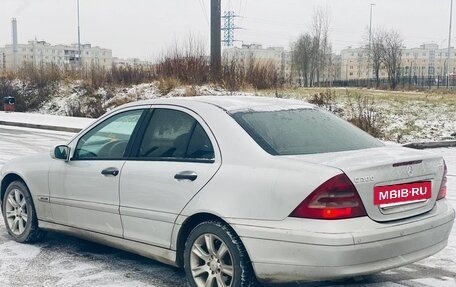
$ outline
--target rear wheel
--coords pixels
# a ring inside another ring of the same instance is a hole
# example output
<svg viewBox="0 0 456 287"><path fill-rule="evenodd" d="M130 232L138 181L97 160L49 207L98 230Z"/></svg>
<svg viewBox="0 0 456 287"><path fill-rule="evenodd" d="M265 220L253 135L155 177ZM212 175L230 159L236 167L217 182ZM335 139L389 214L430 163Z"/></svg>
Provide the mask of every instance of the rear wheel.
<svg viewBox="0 0 456 287"><path fill-rule="evenodd" d="M220 222L214 221L208 221L200 224L193 229L187 240L184 253L184 263L186 275L191 287L250 287L255 285L255 278L249 258L243 245L239 238L229 226Z"/></svg>
<svg viewBox="0 0 456 287"><path fill-rule="evenodd" d="M6 228L9 234L13 237L15 241L23 243L35 242L41 240L46 233L38 228L38 222L35 209L33 203L29 190L23 182L19 181L13 181L8 187L5 193L3 200L2 210Z"/></svg>

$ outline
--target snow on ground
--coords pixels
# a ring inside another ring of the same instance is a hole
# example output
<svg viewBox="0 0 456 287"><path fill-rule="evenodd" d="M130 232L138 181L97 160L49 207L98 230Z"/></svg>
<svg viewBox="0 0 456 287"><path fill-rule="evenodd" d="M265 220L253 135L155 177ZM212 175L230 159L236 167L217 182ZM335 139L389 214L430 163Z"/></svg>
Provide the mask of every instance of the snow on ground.
<svg viewBox="0 0 456 287"><path fill-rule="evenodd" d="M364 104L365 109L371 109L378 118L377 121L383 129L387 140L403 143L421 141L437 141L442 139L451 138L452 134L456 133L456 101L440 98L433 97L428 99L423 95L415 95L415 98L408 98L405 93L397 95L390 95L383 91L381 95L377 95L381 91L368 91L361 92L357 91L351 92L350 97L344 94L337 94L332 101L330 108L338 110L335 113L347 120L353 116L353 112L358 113L358 106L357 95L366 96L369 100L374 102ZM310 100L312 97L311 93L300 97L304 100Z"/></svg>
<svg viewBox="0 0 456 287"><path fill-rule="evenodd" d="M81 129L86 127L94 121L93 119L77 117L73 117L52 115L52 116L44 114L34 113L30 113L6 112L0 111L0 122L16 123L31 124L47 126L58 127L64 127L77 128Z"/></svg>
<svg viewBox="0 0 456 287"><path fill-rule="evenodd" d="M56 233L50 233L43 242L31 245L17 243L12 241L5 229L3 220L0 220L0 286L27 286L34 287L38 286L83 287L89 286L138 287L148 286L157 287L167 287L186 286L183 272L176 269L139 256ZM406 266L368 276L338 281L328 281L303 284L280 285L280 287L331 287L335 286L360 287L456 287L456 227L455 225L450 236L448 247L434 256ZM19 156L40 152L47 152L53 145L67 142L74 135L69 133L0 126L0 167L9 159ZM456 149L438 149L429 151L443 155L448 165L448 199L456 209Z"/></svg>
<svg viewBox="0 0 456 287"><path fill-rule="evenodd" d="M86 112L91 108L98 103L94 102L94 98L98 99L102 108L108 111L116 107L126 103L141 100L165 97L200 96L240 95L252 95L251 93L237 92L230 92L216 87L208 86L184 86L173 89L168 94L162 94L159 89L156 83L146 83L132 86L127 88L121 87L108 89L104 88L100 88L93 93L89 95L86 89L82 88L81 84L75 83L70 84L61 84L56 95L38 111L40 113L66 116L73 115L74 111L80 110Z"/></svg>
<svg viewBox="0 0 456 287"><path fill-rule="evenodd" d="M350 115L349 109L357 106L356 98L358 94L362 95L373 96L375 100L374 107L377 113L381 116L386 135L386 139L402 143L427 140L439 140L450 136L456 132L456 102L443 96L439 98L434 95L428 98L426 94L414 92L391 92L391 96L386 91L331 89L337 93L333 104L342 111L341 116L347 119ZM90 95L78 82L67 84L61 84L56 95L40 109L39 113L59 115L74 115L75 110L85 112L90 114L89 110L100 104L105 111L125 103L143 99L152 99L161 97L202 96L241 95L262 95L272 97L297 98L308 101L316 91L303 89L294 91L289 94L280 94L283 92L232 92L213 86L185 86L174 88L167 94L163 95L157 83L140 84L125 88L100 88Z"/></svg>
<svg viewBox="0 0 456 287"><path fill-rule="evenodd" d="M8 161L16 157L28 155L39 152L49 152L53 145L66 144L74 134L72 133L50 131L6 126L0 126L0 166L1 166Z"/></svg>
<svg viewBox="0 0 456 287"><path fill-rule="evenodd" d="M434 141L449 137L456 132L456 107L453 105L439 104L422 101L409 101L405 104L401 102L397 103L390 101L378 104L378 107L381 112L385 122L386 133L389 135L390 139L401 143L417 141Z"/></svg>
<svg viewBox="0 0 456 287"><path fill-rule="evenodd" d="M378 116L385 133L385 140L403 143L417 141L434 141L451 138L451 135L456 133L456 102L448 95L441 95L405 92L400 93L370 90L355 91L335 89L336 93L330 104L338 110L337 114L346 119L351 117L358 104L357 95L367 96L374 99L373 108ZM91 114L90 110L108 110L125 103L139 100L166 97L177 97L198 95L203 96L239 95L249 96L254 95L273 97L296 98L306 101L310 100L315 92L314 90L300 90L287 94L260 92L251 93L245 92L232 92L213 86L184 86L172 89L169 93L163 95L156 83L139 84L126 88L100 88L92 94L88 94L86 89L77 83L61 84L56 95L40 109L37 113L65 116L82 113ZM57 122L58 126L73 126L80 127L89 125L90 120L71 119L62 117ZM35 122L41 121L47 124L48 120L45 115L40 119L38 114L23 114L17 121ZM0 123L6 114L0 113Z"/></svg>

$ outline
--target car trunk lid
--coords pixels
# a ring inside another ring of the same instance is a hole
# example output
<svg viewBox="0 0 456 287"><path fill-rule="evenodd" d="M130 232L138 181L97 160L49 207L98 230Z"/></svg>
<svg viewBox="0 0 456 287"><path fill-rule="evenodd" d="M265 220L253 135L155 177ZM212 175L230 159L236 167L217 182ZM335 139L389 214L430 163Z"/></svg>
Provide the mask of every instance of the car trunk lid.
<svg viewBox="0 0 456 287"><path fill-rule="evenodd" d="M391 146L360 150L307 155L287 156L292 158L337 168L346 174L356 187L369 217L376 221L390 221L410 217L427 212L433 208L439 191L443 173L443 160L440 156L407 148ZM412 196L412 188L422 188L413 190L415 196ZM401 190L403 195L408 195L401 198ZM392 193L388 195L385 189Z"/></svg>

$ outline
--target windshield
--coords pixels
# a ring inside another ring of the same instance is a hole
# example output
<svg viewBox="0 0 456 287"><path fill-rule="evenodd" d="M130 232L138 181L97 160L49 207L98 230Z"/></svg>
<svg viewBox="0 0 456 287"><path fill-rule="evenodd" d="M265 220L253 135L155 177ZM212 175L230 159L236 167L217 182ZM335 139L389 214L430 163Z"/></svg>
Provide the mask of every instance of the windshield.
<svg viewBox="0 0 456 287"><path fill-rule="evenodd" d="M325 111L314 109L295 109L291 110L269 111L243 111L230 114L252 138L267 152L273 155L293 155L323 153L363 149L383 146L383 143L349 123Z"/></svg>

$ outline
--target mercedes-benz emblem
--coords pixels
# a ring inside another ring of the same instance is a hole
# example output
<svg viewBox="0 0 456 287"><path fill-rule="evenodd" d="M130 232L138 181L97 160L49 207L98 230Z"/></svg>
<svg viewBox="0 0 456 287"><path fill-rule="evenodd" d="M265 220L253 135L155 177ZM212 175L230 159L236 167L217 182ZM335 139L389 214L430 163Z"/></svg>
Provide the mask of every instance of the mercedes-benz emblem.
<svg viewBox="0 0 456 287"><path fill-rule="evenodd" d="M413 174L413 167L412 166L408 166L407 169L407 174L410 176L414 175Z"/></svg>

